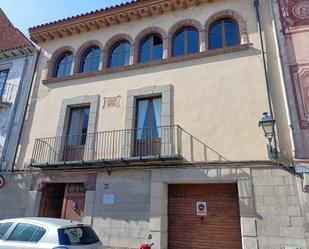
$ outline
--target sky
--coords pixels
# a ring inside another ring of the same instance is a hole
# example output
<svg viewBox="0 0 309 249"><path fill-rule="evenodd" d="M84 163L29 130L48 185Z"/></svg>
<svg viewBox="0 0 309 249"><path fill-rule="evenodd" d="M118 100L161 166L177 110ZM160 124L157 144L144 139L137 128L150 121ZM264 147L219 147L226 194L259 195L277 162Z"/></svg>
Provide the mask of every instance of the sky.
<svg viewBox="0 0 309 249"><path fill-rule="evenodd" d="M130 0L122 0L0 0L0 7L5 13L16 28L23 32L28 37L28 28L53 21L75 15L103 8L125 2Z"/></svg>

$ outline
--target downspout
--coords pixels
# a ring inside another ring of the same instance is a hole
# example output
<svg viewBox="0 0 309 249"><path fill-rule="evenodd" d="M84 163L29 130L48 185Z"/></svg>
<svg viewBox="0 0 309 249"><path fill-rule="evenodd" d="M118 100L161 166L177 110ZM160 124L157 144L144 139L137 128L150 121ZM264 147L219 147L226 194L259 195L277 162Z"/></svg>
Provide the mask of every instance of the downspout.
<svg viewBox="0 0 309 249"><path fill-rule="evenodd" d="M24 111L22 120L22 124L19 131L18 138L13 158L12 171L16 170L15 169L15 164L18 150L18 146L20 142L23 128L24 126L25 120L26 118L27 108L30 104L30 96L33 89L34 83L35 72L36 72L40 54L41 54L41 49L37 50L36 49L35 65L33 71L31 72L32 74L30 85L27 95L26 99L27 101L26 106Z"/></svg>
<svg viewBox="0 0 309 249"><path fill-rule="evenodd" d="M276 50L277 55L278 59L278 62L280 66L279 68L281 81L281 86L282 88L284 101L287 113L287 117L289 133L290 138L291 142L292 157L294 160L296 151L295 146L295 141L293 133L293 129L291 119L291 112L289 102L287 95L287 90L286 86L283 82L287 82L286 77L284 73L284 67L282 61L282 45L280 39L278 39L280 32L278 31L278 27L275 22L273 21L274 30L275 34L274 35ZM275 20L275 16L276 17L273 3L270 0L269 4L272 11L271 13L272 13L273 20Z"/></svg>
<svg viewBox="0 0 309 249"><path fill-rule="evenodd" d="M266 60L265 55L265 51L263 38L261 26L260 16L259 7L260 3L259 0L254 0L254 6L256 10L256 16L258 24L259 34L260 38L261 48L263 63L264 72L266 85L267 91L268 102L270 114L270 116L273 120L274 119L273 110L270 93L269 80L268 76ZM274 147L276 155L276 158L274 159L278 159L278 152L276 135L276 131L274 128L274 137L273 135L274 141Z"/></svg>
<svg viewBox="0 0 309 249"><path fill-rule="evenodd" d="M28 56L28 52L26 52L26 56L24 62L25 63L22 71L21 78L18 85L18 89L17 93L15 97L15 102L13 106L12 114L12 118L10 119L8 127L9 129L5 140L5 144L3 149L0 161L1 163L0 170L2 165L2 164L5 160L7 152L10 139L13 127L13 123L15 119L17 109L19 105L20 97L22 90L23 87L22 86L25 76L27 67L28 67L29 60ZM4 170L6 171L8 166L6 164Z"/></svg>

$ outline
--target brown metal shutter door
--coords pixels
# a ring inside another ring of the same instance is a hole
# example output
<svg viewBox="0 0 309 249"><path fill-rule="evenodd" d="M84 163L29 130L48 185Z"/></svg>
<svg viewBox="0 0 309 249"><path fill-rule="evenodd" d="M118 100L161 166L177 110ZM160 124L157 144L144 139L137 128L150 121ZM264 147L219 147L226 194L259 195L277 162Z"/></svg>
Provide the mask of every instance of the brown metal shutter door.
<svg viewBox="0 0 309 249"><path fill-rule="evenodd" d="M241 242L240 221L238 197L237 184L176 184L174 185L169 185L168 206L168 249L241 249ZM196 211L196 201L207 201L207 216L203 219L197 216Z"/></svg>

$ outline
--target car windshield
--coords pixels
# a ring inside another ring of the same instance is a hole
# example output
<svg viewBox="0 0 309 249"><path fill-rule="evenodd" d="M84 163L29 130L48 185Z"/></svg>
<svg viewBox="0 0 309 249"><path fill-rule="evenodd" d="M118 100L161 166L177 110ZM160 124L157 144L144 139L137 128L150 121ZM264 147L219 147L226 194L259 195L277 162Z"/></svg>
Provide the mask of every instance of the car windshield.
<svg viewBox="0 0 309 249"><path fill-rule="evenodd" d="M92 228L87 226L83 226L81 227L75 227L58 229L59 240L59 244L62 245L87 245L99 242L99 239L96 234L92 229Z"/></svg>

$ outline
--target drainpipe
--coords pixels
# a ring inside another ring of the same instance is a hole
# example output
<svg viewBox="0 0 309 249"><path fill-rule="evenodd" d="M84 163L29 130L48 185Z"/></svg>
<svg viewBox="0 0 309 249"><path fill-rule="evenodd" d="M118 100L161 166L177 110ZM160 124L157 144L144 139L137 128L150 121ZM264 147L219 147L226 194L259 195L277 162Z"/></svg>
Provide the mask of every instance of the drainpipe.
<svg viewBox="0 0 309 249"><path fill-rule="evenodd" d="M16 115L17 109L19 105L21 92L22 92L23 84L22 86L25 76L27 67L28 67L29 60L28 56L28 52L26 52L26 56L24 62L24 64L20 80L18 85L18 89L17 93L15 97L15 102L13 106L12 115L12 117L9 122L8 128L9 128L5 141L5 143L0 160L1 164L0 169L1 169L2 164L5 160L6 155L8 148L13 127L13 123ZM6 171L8 166L6 165L4 170Z"/></svg>
<svg viewBox="0 0 309 249"><path fill-rule="evenodd" d="M18 150L18 146L20 142L23 128L24 126L25 121L27 112L27 108L30 104L30 97L34 84L35 72L36 72L40 54L41 54L41 49L37 50L36 49L35 60L35 64L32 72L30 72L32 75L29 88L26 99L27 101L25 109L23 113L22 124L19 130L18 138L14 153L12 167L12 171L16 170L15 169L15 163L17 155Z"/></svg>
<svg viewBox="0 0 309 249"><path fill-rule="evenodd" d="M254 0L254 4L253 2L256 11L256 15L258 26L260 39L262 56L263 60L263 65L265 78L267 91L268 102L270 114L270 116L273 120L274 119L273 110L270 93L270 89L269 85L270 85L268 76L266 60L265 55L265 51L263 38L261 26L260 15L259 7L260 3L259 0ZM274 140L275 156L276 158L274 159L278 159L278 150L277 145L276 132L274 128Z"/></svg>
<svg viewBox="0 0 309 249"><path fill-rule="evenodd" d="M279 65L280 65L279 69L281 81L281 84L285 106L287 113L287 117L289 133L290 138L291 142L292 157L294 160L296 151L295 146L295 141L293 133L293 129L291 119L291 111L289 103L289 101L287 93L287 87L284 82L287 82L286 76L284 73L284 67L282 61L282 54L283 56L282 49L283 46L279 38L280 34L280 33L277 26L275 21L273 21L274 33L274 35L276 50ZM273 20L275 20L276 16L274 8L274 5L272 1L269 1L269 3Z"/></svg>

